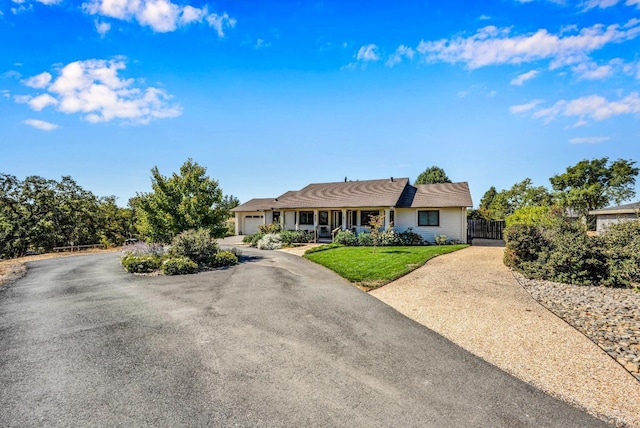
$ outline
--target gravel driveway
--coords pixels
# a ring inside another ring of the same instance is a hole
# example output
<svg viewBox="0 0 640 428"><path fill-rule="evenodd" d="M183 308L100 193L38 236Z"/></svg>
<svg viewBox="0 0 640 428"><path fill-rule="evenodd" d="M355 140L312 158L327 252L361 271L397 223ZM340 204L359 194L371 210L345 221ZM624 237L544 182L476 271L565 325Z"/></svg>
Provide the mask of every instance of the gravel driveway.
<svg viewBox="0 0 640 428"><path fill-rule="evenodd" d="M178 277L139 277L121 271L117 253L52 259L30 263L28 275L0 291L0 426L173 426L292 426L515 427L566 426L597 427L605 424L511 376L411 320L318 265L287 253L245 250L245 262L231 268Z"/></svg>
<svg viewBox="0 0 640 428"><path fill-rule="evenodd" d="M601 349L576 330L537 303L518 283L502 262L503 248L472 246L460 251L432 259L425 266L394 282L369 293L412 319L441 334L462 347L523 380L567 401L618 424L640 427L640 383Z"/></svg>

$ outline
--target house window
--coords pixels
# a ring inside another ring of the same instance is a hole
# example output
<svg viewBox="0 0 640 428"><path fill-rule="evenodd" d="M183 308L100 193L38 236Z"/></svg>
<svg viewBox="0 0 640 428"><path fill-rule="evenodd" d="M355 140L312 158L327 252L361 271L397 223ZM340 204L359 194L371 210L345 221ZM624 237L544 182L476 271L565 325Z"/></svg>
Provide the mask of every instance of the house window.
<svg viewBox="0 0 640 428"><path fill-rule="evenodd" d="M389 220L391 224L395 224L395 211L393 210L390 211L390 216Z"/></svg>
<svg viewBox="0 0 640 428"><path fill-rule="evenodd" d="M319 211L319 225L328 225L329 223L329 215L328 211Z"/></svg>
<svg viewBox="0 0 640 428"><path fill-rule="evenodd" d="M439 226L439 211L434 210L432 211L418 211L418 226Z"/></svg>
<svg viewBox="0 0 640 428"><path fill-rule="evenodd" d="M299 224L304 225L313 225L314 223L314 215L313 211L300 211L299 216Z"/></svg>
<svg viewBox="0 0 640 428"><path fill-rule="evenodd" d="M280 223L280 212L278 211L274 211L273 214L273 223L278 224Z"/></svg>
<svg viewBox="0 0 640 428"><path fill-rule="evenodd" d="M360 214L360 225L363 226L368 226L370 222L370 216L376 216L380 214L380 211L361 211Z"/></svg>

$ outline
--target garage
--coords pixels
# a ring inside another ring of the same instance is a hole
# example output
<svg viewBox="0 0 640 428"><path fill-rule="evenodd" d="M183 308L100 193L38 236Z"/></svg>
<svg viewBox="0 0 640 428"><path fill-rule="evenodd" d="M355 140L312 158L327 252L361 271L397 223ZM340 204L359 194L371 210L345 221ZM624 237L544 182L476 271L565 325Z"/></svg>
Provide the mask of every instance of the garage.
<svg viewBox="0 0 640 428"><path fill-rule="evenodd" d="M258 232L258 226L264 224L264 215L248 215L244 217L244 226L243 233L246 235L253 234Z"/></svg>

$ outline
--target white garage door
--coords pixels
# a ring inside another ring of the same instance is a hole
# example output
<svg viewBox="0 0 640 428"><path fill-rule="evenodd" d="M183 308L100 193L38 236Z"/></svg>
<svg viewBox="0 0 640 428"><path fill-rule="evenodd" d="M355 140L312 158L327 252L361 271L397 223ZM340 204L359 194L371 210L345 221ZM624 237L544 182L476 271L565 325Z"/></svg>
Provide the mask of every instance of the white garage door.
<svg viewBox="0 0 640 428"><path fill-rule="evenodd" d="M258 226L263 224L263 215L255 215L253 216L245 216L244 223L244 229L243 231L245 235L253 234L258 232Z"/></svg>

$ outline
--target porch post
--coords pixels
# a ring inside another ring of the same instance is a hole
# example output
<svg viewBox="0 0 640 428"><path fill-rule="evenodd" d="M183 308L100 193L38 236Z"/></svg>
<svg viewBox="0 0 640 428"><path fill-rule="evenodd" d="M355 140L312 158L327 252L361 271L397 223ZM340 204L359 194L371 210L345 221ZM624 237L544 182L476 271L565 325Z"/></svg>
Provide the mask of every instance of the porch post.
<svg viewBox="0 0 640 428"><path fill-rule="evenodd" d="M385 209L384 212L384 225L383 225L385 230L389 227L390 221L390 209Z"/></svg>
<svg viewBox="0 0 640 428"><path fill-rule="evenodd" d="M238 236L239 234L239 230L240 216L238 212L236 212L234 213L235 223L235 235Z"/></svg>
<svg viewBox="0 0 640 428"><path fill-rule="evenodd" d="M295 225L295 230L298 231L299 229L299 211L297 210L294 211Z"/></svg>
<svg viewBox="0 0 640 428"><path fill-rule="evenodd" d="M341 226L343 230L346 230L347 228L347 211L346 209L342 209L342 224Z"/></svg>

